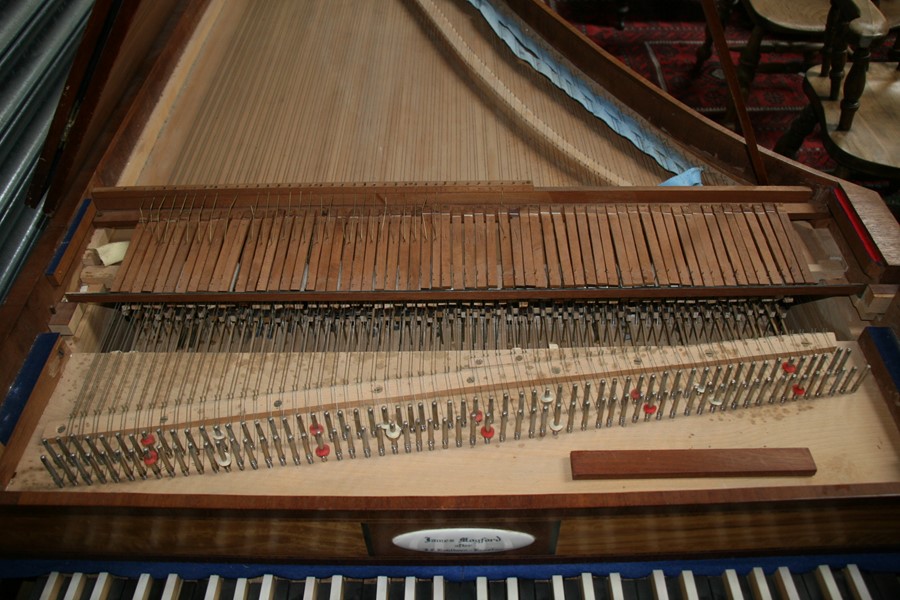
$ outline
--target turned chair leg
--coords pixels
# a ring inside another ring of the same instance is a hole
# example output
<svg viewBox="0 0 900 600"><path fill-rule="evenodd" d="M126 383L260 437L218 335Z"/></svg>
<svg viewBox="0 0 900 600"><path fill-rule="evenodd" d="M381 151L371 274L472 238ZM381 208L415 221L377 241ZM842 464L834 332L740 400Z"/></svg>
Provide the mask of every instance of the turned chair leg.
<svg viewBox="0 0 900 600"><path fill-rule="evenodd" d="M838 131L846 131L851 128L854 117L860 106L859 102L866 84L866 74L870 60L870 48L861 45L854 54L853 64L844 83L844 93L840 104L841 110L838 127Z"/></svg>
<svg viewBox="0 0 900 600"><path fill-rule="evenodd" d="M761 43L765 33L762 27L757 25L753 29L745 47L741 52L737 71L740 87L743 94L746 95L754 78L760 60L761 48Z"/></svg>
<svg viewBox="0 0 900 600"><path fill-rule="evenodd" d="M697 76L701 72L703 65L712 55L712 47L713 43L712 36L708 24L705 29L705 36L703 44L698 49L695 56L695 63L692 69L692 75ZM736 3L736 0L718 0L716 4L717 12L724 28L730 19L733 8Z"/></svg>
<svg viewBox="0 0 900 600"><path fill-rule="evenodd" d="M817 122L817 118L811 105L807 105L794 120L787 131L778 141L774 147L774 151L789 158L794 158L802 145L805 139L813 130Z"/></svg>

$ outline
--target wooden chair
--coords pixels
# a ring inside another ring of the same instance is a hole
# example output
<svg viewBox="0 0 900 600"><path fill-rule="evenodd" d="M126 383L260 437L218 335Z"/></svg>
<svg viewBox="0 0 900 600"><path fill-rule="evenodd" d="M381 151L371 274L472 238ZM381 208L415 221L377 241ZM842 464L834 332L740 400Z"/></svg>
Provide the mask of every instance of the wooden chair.
<svg viewBox="0 0 900 600"><path fill-rule="evenodd" d="M829 14L821 65L806 71L803 88L810 102L774 149L784 155L793 156L815 125L819 124L825 148L839 165L838 176L856 172L893 179L900 179L900 71L896 62L870 62L871 50L888 35L889 23L882 13L867 0L832 0ZM848 72L845 67L852 52L852 65Z"/></svg>
<svg viewBox="0 0 900 600"><path fill-rule="evenodd" d="M821 43L824 39L826 18L829 8L829 0L740 0L743 6L754 25L747 43L741 51L738 66L738 78L742 92L745 96L758 70L764 40L776 40L781 43L780 48L784 43L799 42L810 44ZM705 43L698 49L694 70L698 74L703 64L711 55L712 40L707 28ZM723 23L727 21L736 0L718 0L717 7ZM798 66L794 63L779 70L793 69ZM766 50L774 50L775 46ZM805 63L810 64L812 59Z"/></svg>

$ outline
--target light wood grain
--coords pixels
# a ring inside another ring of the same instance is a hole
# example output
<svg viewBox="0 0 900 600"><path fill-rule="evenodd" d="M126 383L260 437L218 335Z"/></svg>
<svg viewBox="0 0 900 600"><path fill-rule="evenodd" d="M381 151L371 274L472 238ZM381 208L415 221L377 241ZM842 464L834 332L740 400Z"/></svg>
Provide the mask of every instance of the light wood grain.
<svg viewBox="0 0 900 600"><path fill-rule="evenodd" d="M886 173L892 171L900 173L900 110L900 74L895 63L884 63L872 62L866 75L866 86L860 101L860 106L849 131L837 131L841 108L839 100L829 101L830 79L819 75L816 67L807 72L806 80L819 97L827 128L822 132L827 140L851 167L874 169L884 168Z"/></svg>

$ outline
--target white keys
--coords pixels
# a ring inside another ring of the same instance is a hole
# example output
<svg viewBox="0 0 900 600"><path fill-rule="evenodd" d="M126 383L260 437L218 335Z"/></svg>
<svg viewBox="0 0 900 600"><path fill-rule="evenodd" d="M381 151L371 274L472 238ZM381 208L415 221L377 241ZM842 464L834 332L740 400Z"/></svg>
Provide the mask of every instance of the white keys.
<svg viewBox="0 0 900 600"><path fill-rule="evenodd" d="M826 565L820 565L816 570L816 577L821 591L825 600L842 600L841 594L830 568Z"/></svg>
<svg viewBox="0 0 900 600"><path fill-rule="evenodd" d="M861 574L858 568L855 564L850 564L844 570L845 576L855 600L873 600L869 592Z"/></svg>
<svg viewBox="0 0 900 600"><path fill-rule="evenodd" d="M476 600L488 600L488 581L486 577L476 577Z"/></svg>
<svg viewBox="0 0 900 600"><path fill-rule="evenodd" d="M679 577L679 582L684 600L699 600L698 593L692 571L686 570L687 571L682 571Z"/></svg>
<svg viewBox="0 0 900 600"><path fill-rule="evenodd" d="M303 598L303 600L315 600L317 591L317 587L318 583L315 577L308 576L305 580ZM261 600L264 598L261 595Z"/></svg>
<svg viewBox="0 0 900 600"><path fill-rule="evenodd" d="M416 596L416 577L406 577L404 581L404 600L415 600Z"/></svg>
<svg viewBox="0 0 900 600"><path fill-rule="evenodd" d="M800 600L793 578L788 568L784 567L779 567L775 574L776 581L782 600Z"/></svg>
<svg viewBox="0 0 900 600"><path fill-rule="evenodd" d="M582 600L596 600L593 577L592 573L581 573L581 586Z"/></svg>
<svg viewBox="0 0 900 600"><path fill-rule="evenodd" d="M729 600L744 600L744 596L740 586L738 575L734 569L727 569L723 575L723 578L727 595Z"/></svg>
<svg viewBox="0 0 900 600"><path fill-rule="evenodd" d="M275 586L274 575L267 574L262 576L262 579L259 596L259 600L274 600ZM306 596L304 593L304 600L306 600Z"/></svg>
<svg viewBox="0 0 900 600"><path fill-rule="evenodd" d="M376 582L376 600L388 600L388 578L385 576L378 576Z"/></svg>
<svg viewBox="0 0 900 600"><path fill-rule="evenodd" d="M507 600L519 600L518 584L517 578L513 577L508 577L506 581Z"/></svg>
<svg viewBox="0 0 900 600"><path fill-rule="evenodd" d="M81 573L74 573L71 578L64 597L64 600L80 600L86 584L86 577Z"/></svg>
<svg viewBox="0 0 900 600"><path fill-rule="evenodd" d="M91 593L90 600L106 600L109 594L112 579L109 573L105 572L101 572L98 576Z"/></svg>
<svg viewBox="0 0 900 600"><path fill-rule="evenodd" d="M246 600L248 596L249 588L249 583L247 578L238 578L236 582L233 600Z"/></svg>
<svg viewBox="0 0 900 600"><path fill-rule="evenodd" d="M432 590L433 588L432 596L433 600L444 600L445 594L445 587L444 580L443 576L434 576L432 583Z"/></svg>
<svg viewBox="0 0 900 600"><path fill-rule="evenodd" d="M553 575L551 580L552 586L552 591L554 600L565 600L565 591L564 587L563 578L561 575Z"/></svg>
<svg viewBox="0 0 900 600"><path fill-rule="evenodd" d="M608 580L609 595L612 600L625 600L624 591L622 584L621 577L618 573L610 573Z"/></svg>
<svg viewBox="0 0 900 600"><path fill-rule="evenodd" d="M40 600L55 600L58 596L63 583L63 576L58 572L51 572L46 583L43 588L40 596Z"/></svg>
<svg viewBox="0 0 900 600"><path fill-rule="evenodd" d="M218 575L212 575L209 579L204 595L204 600L219 600L221 594L222 580ZM177 596L173 597L177 599Z"/></svg>
<svg viewBox="0 0 900 600"><path fill-rule="evenodd" d="M144 573L140 575L132 600L148 600L150 593L153 581L149 574Z"/></svg>
<svg viewBox="0 0 900 600"><path fill-rule="evenodd" d="M182 586L182 579L176 574L169 574L167 577L162 596L162 600L177 600ZM209 597L207 593L204 600L209 600Z"/></svg>
<svg viewBox="0 0 900 600"><path fill-rule="evenodd" d="M666 586L665 576L663 571L658 569L652 570L651 578L652 588L655 600L669 600L668 590Z"/></svg>
<svg viewBox="0 0 900 600"><path fill-rule="evenodd" d="M343 577L340 575L335 575L331 577L331 585L329 595L329 600L342 600L343 596Z"/></svg>
<svg viewBox="0 0 900 600"><path fill-rule="evenodd" d="M749 578L754 600L773 600L769 586L762 568L756 567L749 573Z"/></svg>

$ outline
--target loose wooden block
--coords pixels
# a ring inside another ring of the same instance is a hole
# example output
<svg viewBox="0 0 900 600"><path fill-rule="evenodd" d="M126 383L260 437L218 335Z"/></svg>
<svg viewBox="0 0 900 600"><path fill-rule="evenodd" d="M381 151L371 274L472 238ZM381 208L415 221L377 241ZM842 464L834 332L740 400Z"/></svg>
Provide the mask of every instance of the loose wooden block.
<svg viewBox="0 0 900 600"><path fill-rule="evenodd" d="M92 248L87 248L82 257L82 266L98 266L103 264L98 253L96 249Z"/></svg>
<svg viewBox="0 0 900 600"><path fill-rule="evenodd" d="M884 284L873 284L867 286L860 295L854 296L851 298L862 320L873 320L884 314L889 308L897 294L900 290L900 286Z"/></svg>
<svg viewBox="0 0 900 600"><path fill-rule="evenodd" d="M723 477L813 476L818 470L808 448L751 448L747 449L691 449L645 450L575 451L570 454L573 480L595 479L633 479L666 478Z"/></svg>
<svg viewBox="0 0 900 600"><path fill-rule="evenodd" d="M107 244L111 241L109 229L99 228L94 230L90 241L87 248L95 249Z"/></svg>
<svg viewBox="0 0 900 600"><path fill-rule="evenodd" d="M71 302L61 302L55 306L55 310L48 324L49 331L63 335L73 335L81 322L84 312L83 304Z"/></svg>
<svg viewBox="0 0 900 600"><path fill-rule="evenodd" d="M119 269L119 265L113 265L109 266L85 266L80 275L81 282L88 285L101 284L108 288L111 286Z"/></svg>

